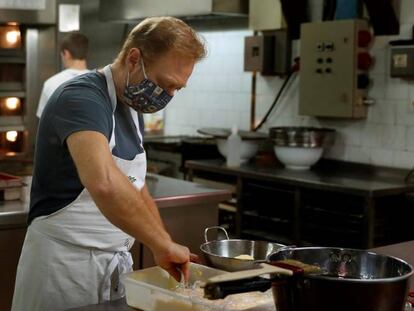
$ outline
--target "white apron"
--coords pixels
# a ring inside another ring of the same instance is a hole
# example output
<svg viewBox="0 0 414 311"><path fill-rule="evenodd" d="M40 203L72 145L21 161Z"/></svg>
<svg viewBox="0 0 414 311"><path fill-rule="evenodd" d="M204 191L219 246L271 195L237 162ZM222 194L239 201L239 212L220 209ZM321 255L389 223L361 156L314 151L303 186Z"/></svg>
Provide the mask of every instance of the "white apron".
<svg viewBox="0 0 414 311"><path fill-rule="evenodd" d="M119 298L124 295L124 290L119 282L119 275L133 270L131 255L128 251L134 243L134 239L110 223L98 209L89 193L86 187L72 203L51 215L35 218L29 227L26 236L18 266L12 307L12 311L57 311ZM131 161L112 156L117 165L136 187L140 189L144 186L146 171L146 157L145 152L138 155ZM109 64L104 70L113 111L113 127L109 145L111 152L115 145L115 121L116 95L111 71ZM130 108L131 113L139 136L142 142L137 113Z"/></svg>

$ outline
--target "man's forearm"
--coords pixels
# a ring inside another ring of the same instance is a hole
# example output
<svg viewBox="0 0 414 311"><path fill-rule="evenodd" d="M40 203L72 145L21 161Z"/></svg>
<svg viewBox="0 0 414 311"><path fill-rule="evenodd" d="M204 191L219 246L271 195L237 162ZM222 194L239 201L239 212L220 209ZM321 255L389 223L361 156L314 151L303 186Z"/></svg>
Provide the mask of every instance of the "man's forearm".
<svg viewBox="0 0 414 311"><path fill-rule="evenodd" d="M154 207L148 204L140 192L134 187L123 173L114 167L111 173L111 179L104 189L99 189L90 191L92 196L98 207L109 221L122 230L132 236L146 245L151 249L164 247L171 239L165 230L158 212L154 214Z"/></svg>
<svg viewBox="0 0 414 311"><path fill-rule="evenodd" d="M154 200L150 194L146 185L145 184L141 191L142 196L146 204L150 210L153 215L157 220L164 229L165 227L161 217L157 206Z"/></svg>
<svg viewBox="0 0 414 311"><path fill-rule="evenodd" d="M82 131L71 134L66 140L69 150L77 168L80 180L90 193L97 206L106 218L113 224L128 234L142 242L154 251L161 251L171 246L171 239L168 234L155 216L145 202L140 192L133 186L129 180L114 162L108 146L107 138L100 133L92 131Z"/></svg>

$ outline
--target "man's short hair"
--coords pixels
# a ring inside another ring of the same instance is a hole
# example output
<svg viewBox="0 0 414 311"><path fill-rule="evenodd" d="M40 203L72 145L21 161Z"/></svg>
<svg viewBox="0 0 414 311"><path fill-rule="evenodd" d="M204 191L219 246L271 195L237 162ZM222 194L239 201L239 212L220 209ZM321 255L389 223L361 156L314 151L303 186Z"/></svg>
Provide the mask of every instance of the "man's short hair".
<svg viewBox="0 0 414 311"><path fill-rule="evenodd" d="M63 52L64 50L68 50L71 55L73 59L85 60L87 58L89 41L87 37L83 34L79 32L72 32L65 36L62 41L60 45L60 51Z"/></svg>
<svg viewBox="0 0 414 311"><path fill-rule="evenodd" d="M151 17L144 20L134 27L127 37L117 58L118 61L124 62L128 53L131 48L139 48L144 58L150 62L154 61L158 57L172 50L196 61L198 61L205 57L206 51L204 43L199 36L191 27L181 20L173 17Z"/></svg>

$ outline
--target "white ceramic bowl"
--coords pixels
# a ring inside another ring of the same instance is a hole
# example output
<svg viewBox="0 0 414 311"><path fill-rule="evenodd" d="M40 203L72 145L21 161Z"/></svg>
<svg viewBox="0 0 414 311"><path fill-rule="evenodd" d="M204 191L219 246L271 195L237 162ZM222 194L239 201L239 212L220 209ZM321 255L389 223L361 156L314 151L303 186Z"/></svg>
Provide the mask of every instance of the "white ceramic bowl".
<svg viewBox="0 0 414 311"><path fill-rule="evenodd" d="M278 146L274 146L274 151L278 159L284 164L286 168L290 169L299 170L307 170L318 161L321 157L323 152L323 148L321 147L308 148L304 147L292 147Z"/></svg>
<svg viewBox="0 0 414 311"><path fill-rule="evenodd" d="M258 150L260 141L258 140L242 140L240 147L240 153L241 163L242 163L246 162L256 154ZM227 140L225 139L217 139L217 146L219 151L223 157L227 158Z"/></svg>

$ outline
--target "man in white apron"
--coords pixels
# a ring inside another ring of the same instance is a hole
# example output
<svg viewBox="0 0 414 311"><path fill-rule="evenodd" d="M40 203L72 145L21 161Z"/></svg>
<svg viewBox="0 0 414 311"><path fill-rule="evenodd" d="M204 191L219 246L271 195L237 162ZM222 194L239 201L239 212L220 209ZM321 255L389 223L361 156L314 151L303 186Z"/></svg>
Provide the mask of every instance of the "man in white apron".
<svg viewBox="0 0 414 311"><path fill-rule="evenodd" d="M29 225L18 267L12 311L28 310L35 311L62 310L123 297L123 289L118 276L133 269L129 251L136 238L151 249L156 263L178 280L182 270L187 278L190 255L188 248L174 243L165 229L156 206L145 185L146 157L142 142L142 113L152 113L164 108L176 91L185 86L196 62L205 55L204 47L194 31L182 21L168 17L146 19L132 30L114 63L102 69L75 78L59 87L51 98L42 115L37 138L29 217Z"/></svg>
<svg viewBox="0 0 414 311"><path fill-rule="evenodd" d="M88 38L83 34L79 32L72 32L64 37L60 45L60 54L63 66L65 69L54 75L49 78L44 82L38 105L36 113L36 117L40 118L46 104L51 96L58 86L76 76L88 72L87 64L88 44Z"/></svg>

